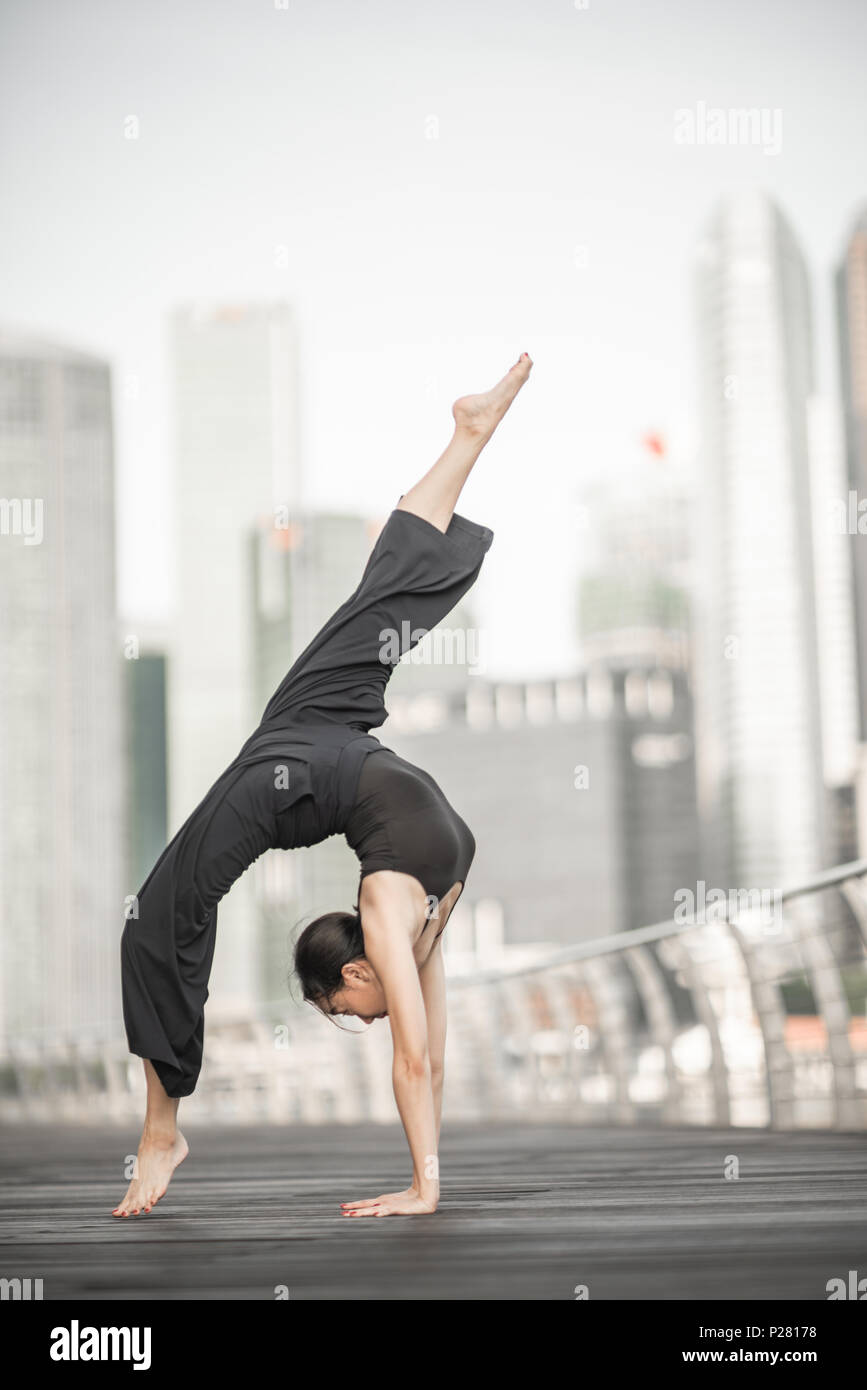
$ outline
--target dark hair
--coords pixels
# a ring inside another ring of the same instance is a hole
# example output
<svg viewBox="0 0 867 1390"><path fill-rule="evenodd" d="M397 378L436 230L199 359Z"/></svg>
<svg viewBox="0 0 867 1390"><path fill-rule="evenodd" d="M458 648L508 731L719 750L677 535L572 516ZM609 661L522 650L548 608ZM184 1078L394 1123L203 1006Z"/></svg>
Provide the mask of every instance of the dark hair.
<svg viewBox="0 0 867 1390"><path fill-rule="evenodd" d="M327 1001L343 986L342 968L345 964L364 956L364 939L359 912L335 911L319 916L302 931L296 943L294 955L294 968L302 987L303 999L320 1007L323 999Z"/></svg>

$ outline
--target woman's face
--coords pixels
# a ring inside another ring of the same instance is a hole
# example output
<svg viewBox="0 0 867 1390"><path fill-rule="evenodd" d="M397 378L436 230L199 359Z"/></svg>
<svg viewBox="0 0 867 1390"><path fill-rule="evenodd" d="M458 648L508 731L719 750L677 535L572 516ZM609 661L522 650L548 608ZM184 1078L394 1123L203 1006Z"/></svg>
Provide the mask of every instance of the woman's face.
<svg viewBox="0 0 867 1390"><path fill-rule="evenodd" d="M325 1011L333 1015L355 1016L367 1024L387 1016L387 1006L384 992L376 974L364 957L343 966L344 986L333 994Z"/></svg>

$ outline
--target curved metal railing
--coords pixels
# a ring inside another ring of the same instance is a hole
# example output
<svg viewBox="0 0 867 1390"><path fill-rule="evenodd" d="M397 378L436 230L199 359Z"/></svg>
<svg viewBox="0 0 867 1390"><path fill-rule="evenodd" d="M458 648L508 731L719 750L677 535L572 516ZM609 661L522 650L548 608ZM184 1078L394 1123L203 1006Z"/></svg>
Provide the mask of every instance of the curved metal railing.
<svg viewBox="0 0 867 1390"><path fill-rule="evenodd" d="M785 1128L818 1125L859 1129L867 1127L867 893L867 860L858 860L818 874L776 894L771 921L756 921L756 913L713 912L704 921L671 919L630 932L557 950L532 963L478 972L452 981L452 989L471 1000L470 1013L486 991L496 997L494 1029L507 1040L514 1060L511 1090L515 1103L587 1119L597 1115L610 1122L684 1122L773 1125Z"/></svg>

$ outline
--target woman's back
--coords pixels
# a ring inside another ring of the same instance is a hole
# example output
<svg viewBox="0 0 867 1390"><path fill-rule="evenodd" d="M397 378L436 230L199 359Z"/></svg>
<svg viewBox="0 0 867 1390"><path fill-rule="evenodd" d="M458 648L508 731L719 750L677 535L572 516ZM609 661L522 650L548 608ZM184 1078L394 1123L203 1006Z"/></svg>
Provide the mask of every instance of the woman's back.
<svg viewBox="0 0 867 1390"><path fill-rule="evenodd" d="M431 775L385 747L364 758L354 805L344 829L345 837L361 862L361 877L383 869L407 873L419 880L426 894L441 900L457 882L464 883L475 853L475 840L468 826L452 807Z"/></svg>

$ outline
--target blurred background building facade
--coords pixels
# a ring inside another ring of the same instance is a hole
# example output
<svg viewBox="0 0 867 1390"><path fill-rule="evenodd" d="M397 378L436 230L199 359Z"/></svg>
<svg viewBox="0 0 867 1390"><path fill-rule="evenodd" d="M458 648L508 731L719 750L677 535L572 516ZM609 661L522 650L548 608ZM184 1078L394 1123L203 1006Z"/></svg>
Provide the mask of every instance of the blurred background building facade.
<svg viewBox="0 0 867 1390"><path fill-rule="evenodd" d="M253 636L253 682L258 719L281 680L324 623L358 586L378 525L359 516L307 512L295 509L277 525L264 522L251 531L249 550L250 625ZM319 913L339 908L352 909L357 889L358 864L342 837L334 837L315 846L288 853L277 850L265 852L253 870L259 928L258 997L271 1001L285 996L291 964L292 941L300 928Z"/></svg>
<svg viewBox="0 0 867 1390"><path fill-rule="evenodd" d="M168 741L167 718L168 635L163 632L142 632L124 634L126 698L127 826L128 837L127 856L129 892L137 894L168 841Z"/></svg>
<svg viewBox="0 0 867 1390"><path fill-rule="evenodd" d="M0 1034L19 1038L60 1036L70 1031L105 1033L119 1018L118 923L122 923L125 888L125 725L119 626L116 612L113 412L109 364L81 351L5 329L0 334L0 648L3 662L0 698Z"/></svg>
<svg viewBox="0 0 867 1390"><path fill-rule="evenodd" d="M383 740L403 756L430 771L474 833L478 845L470 879L458 905L467 918L481 907L481 928L474 929L472 949L476 966L490 940L495 915L505 948L562 946L607 935L670 916L675 889L695 880L698 868L691 702L684 673L653 668L608 669L598 666L563 680L495 683L478 676L457 694L391 696ZM459 943L462 955L469 949L465 938Z"/></svg>
<svg viewBox="0 0 867 1390"><path fill-rule="evenodd" d="M836 278L837 329L848 486L855 495L856 525L848 530L855 599L855 636L859 689L859 737L867 742L867 547L862 543L867 531L867 357L867 208L855 220L847 238ZM850 510L847 504L846 519L850 521Z"/></svg>
<svg viewBox="0 0 867 1390"><path fill-rule="evenodd" d="M300 487L297 387L298 348L294 318L288 305L204 305L176 310L170 321L170 359L175 402L175 480L176 598L168 669L169 831L174 834L248 736L260 716L253 690L254 643L247 537L250 529L262 516L275 526L298 504ZM221 908L213 977L216 1012L248 1010L257 996L258 954L255 901L250 876L243 876Z"/></svg>
<svg viewBox="0 0 867 1390"><path fill-rule="evenodd" d="M696 662L701 795L707 873L723 884L780 885L819 868L825 859L816 597L813 551L807 411L813 388L813 339L806 268L792 228L771 199L759 194L731 196L716 208L698 248L696 277L703 507L695 539L701 550Z"/></svg>

